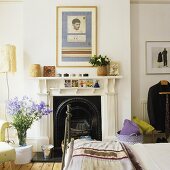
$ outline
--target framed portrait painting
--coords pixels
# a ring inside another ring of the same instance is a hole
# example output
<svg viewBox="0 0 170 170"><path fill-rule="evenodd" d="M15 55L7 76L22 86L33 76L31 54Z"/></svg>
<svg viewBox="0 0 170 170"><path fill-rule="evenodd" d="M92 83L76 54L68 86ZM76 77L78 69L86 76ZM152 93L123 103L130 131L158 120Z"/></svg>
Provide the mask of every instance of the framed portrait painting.
<svg viewBox="0 0 170 170"><path fill-rule="evenodd" d="M60 67L69 66L81 67L84 66L91 66L89 62L90 57L94 56L96 53L96 46L97 48L96 39L97 35L96 26L97 8L94 6L85 6L87 7L81 6L74 6L76 7L70 6L58 6L57 9L57 50L56 54L57 62L57 66L62 66Z"/></svg>
<svg viewBox="0 0 170 170"><path fill-rule="evenodd" d="M170 73L170 41L147 41L146 44L146 73L149 74L166 74Z"/></svg>

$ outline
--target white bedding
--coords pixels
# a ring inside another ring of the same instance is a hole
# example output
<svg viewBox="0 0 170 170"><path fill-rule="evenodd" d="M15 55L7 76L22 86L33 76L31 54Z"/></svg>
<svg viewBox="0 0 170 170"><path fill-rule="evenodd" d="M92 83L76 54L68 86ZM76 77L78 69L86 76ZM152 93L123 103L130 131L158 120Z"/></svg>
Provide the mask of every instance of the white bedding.
<svg viewBox="0 0 170 170"><path fill-rule="evenodd" d="M122 146L119 142L113 141L107 142L95 141L81 140L83 139L79 140L76 140L70 143L70 147L67 151L65 165L64 170L135 170L134 166L138 168L135 169L150 170L170 170L170 143L145 144L126 145L126 148L129 148L133 155L127 155L133 158L132 161L134 164L134 158L137 162L137 164L132 165L131 160L127 157L126 157L122 151ZM89 156L83 151L88 151L89 148L95 151L97 150L104 151L104 152L110 150L116 151L117 155L113 160L111 156L109 159L102 159L95 156ZM118 154L117 153L118 152L120 152L120 155ZM80 149L83 148L83 150Z"/></svg>
<svg viewBox="0 0 170 170"><path fill-rule="evenodd" d="M134 170L133 166L131 162L127 156L125 152L124 152L120 143L115 141L106 142L96 141L80 140L78 139L71 143L66 155L65 167L64 170L114 170ZM103 156L106 154L101 154L107 152L107 156ZM89 150L90 154L87 154ZM110 155L110 153L114 153Z"/></svg>
<svg viewBox="0 0 170 170"><path fill-rule="evenodd" d="M132 151L135 156L137 160L144 170L170 170L170 143L158 143L154 144L137 144L129 146L130 150Z"/></svg>

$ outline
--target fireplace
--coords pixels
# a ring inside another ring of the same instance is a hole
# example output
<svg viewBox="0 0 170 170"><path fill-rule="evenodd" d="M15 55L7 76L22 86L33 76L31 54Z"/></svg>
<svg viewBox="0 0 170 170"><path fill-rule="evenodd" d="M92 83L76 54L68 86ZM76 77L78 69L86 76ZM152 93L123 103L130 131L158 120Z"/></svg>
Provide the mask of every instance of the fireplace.
<svg viewBox="0 0 170 170"><path fill-rule="evenodd" d="M41 146L45 144L52 144L61 151L61 142L64 136L64 131L66 112L65 114L67 104L70 103L72 108L74 105L72 112L74 111L72 122L73 133L72 136L79 136L88 135L95 139L100 140L105 140L112 139L114 134L116 134L118 130L118 100L117 81L123 77L121 76L90 76L88 77L41 77L35 78L36 92L39 96L39 100L45 101L53 110L53 114L43 118L35 124L36 128L34 128L33 138L29 136L28 142L32 144L34 142L33 146L33 150L36 151L41 152ZM88 87L65 87L65 80L70 80L74 79L79 80L84 80L89 79L94 81L99 80L100 88ZM77 107L77 99L79 102L79 98L81 98L81 103L80 107ZM84 103L85 105L84 110L82 106ZM80 114L83 118L78 118ZM76 99L72 100L74 98L78 98Z"/></svg>
<svg viewBox="0 0 170 170"><path fill-rule="evenodd" d="M71 115L72 113L71 122L71 137L76 138L78 138L82 136L91 136L92 139L98 140L102 140L102 134L101 113L101 96L53 96L53 129L54 135L53 133L54 141L54 145L55 149L58 154L57 155L61 156L61 144L64 138L65 122L67 106L69 104L71 107Z"/></svg>

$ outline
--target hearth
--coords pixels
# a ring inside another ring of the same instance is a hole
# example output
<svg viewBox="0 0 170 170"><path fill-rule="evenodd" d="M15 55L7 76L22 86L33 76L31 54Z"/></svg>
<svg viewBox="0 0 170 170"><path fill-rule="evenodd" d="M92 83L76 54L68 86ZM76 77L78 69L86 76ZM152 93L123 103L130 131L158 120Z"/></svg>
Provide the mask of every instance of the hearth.
<svg viewBox="0 0 170 170"><path fill-rule="evenodd" d="M101 126L102 128L101 121L101 96L53 96L53 118L54 144L55 150L59 158L62 154L61 149L61 144L64 138L65 121L66 115L67 105L69 104L71 107L71 113L72 115L70 125L71 123L71 137L75 138L79 138L82 136L91 136L92 139L101 140L102 140L102 133Z"/></svg>

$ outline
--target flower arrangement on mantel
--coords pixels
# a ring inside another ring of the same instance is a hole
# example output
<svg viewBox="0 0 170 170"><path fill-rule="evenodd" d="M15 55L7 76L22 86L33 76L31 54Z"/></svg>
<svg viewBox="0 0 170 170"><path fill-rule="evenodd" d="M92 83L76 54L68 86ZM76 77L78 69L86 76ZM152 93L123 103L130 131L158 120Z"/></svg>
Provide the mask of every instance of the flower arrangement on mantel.
<svg viewBox="0 0 170 170"><path fill-rule="evenodd" d="M91 66L97 66L97 75L100 76L106 76L107 74L107 65L109 65L111 60L106 56L98 55L99 56L95 55L94 56L90 58L89 63L93 65Z"/></svg>
<svg viewBox="0 0 170 170"><path fill-rule="evenodd" d="M17 131L19 143L20 146L25 146L26 144L26 138L27 130L30 128L34 121L36 121L42 118L42 116L49 115L52 111L49 107L48 108L42 100L40 103L37 103L32 100L32 99L26 96L25 96L20 100L16 97L8 101L7 109L8 115L9 113L12 117L12 125Z"/></svg>

